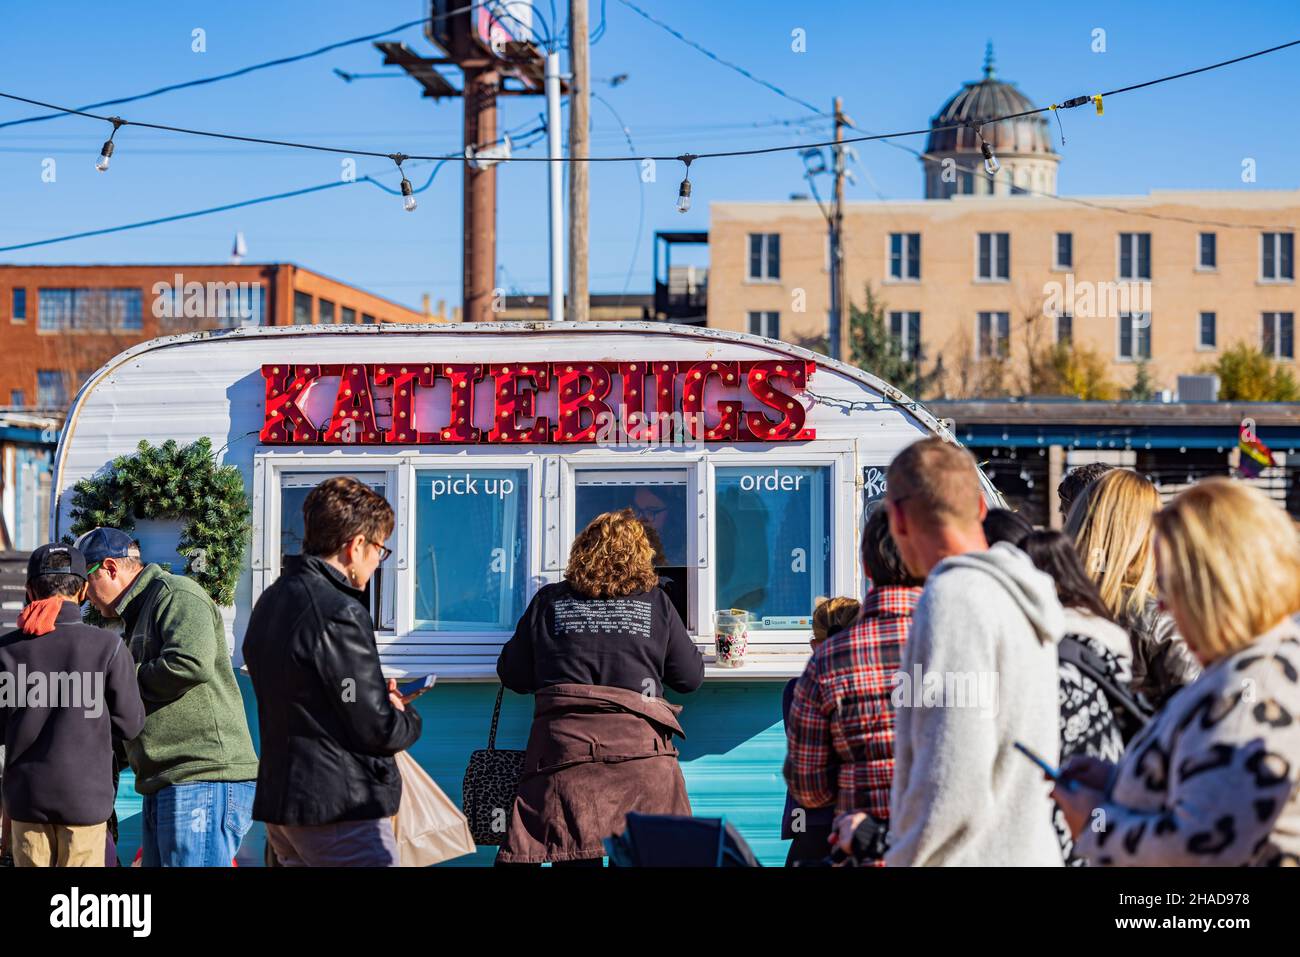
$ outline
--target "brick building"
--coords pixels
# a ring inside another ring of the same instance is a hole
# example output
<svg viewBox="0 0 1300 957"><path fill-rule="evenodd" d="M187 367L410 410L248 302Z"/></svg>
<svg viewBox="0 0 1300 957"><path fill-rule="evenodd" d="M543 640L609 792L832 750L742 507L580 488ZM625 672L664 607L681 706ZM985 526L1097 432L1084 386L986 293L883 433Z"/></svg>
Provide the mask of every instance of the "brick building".
<svg viewBox="0 0 1300 957"><path fill-rule="evenodd" d="M900 349L921 353L926 369L942 358L943 376L930 395L987 395L987 370L1000 364L1011 392L1028 355L1059 342L1076 345L1100 357L1108 380L1121 389L1132 385L1142 362L1156 389L1172 389L1178 375L1197 371L1238 341L1258 347L1287 364L1296 359L1295 231L1300 220L1300 190L1151 191L1150 195L1076 198L1055 196L1058 157L1042 115L980 125L983 119L1033 108L1015 85L996 80L989 59L983 80L966 84L936 113L932 125L972 124L931 133L922 165L925 199L846 203L844 253L849 298L861 308L868 283L881 300L889 333ZM829 263L826 219L815 201L712 203L709 232L708 325L824 346L828 329ZM1002 166L992 177L983 168L979 135L990 143ZM849 358L847 312L841 354Z"/></svg>
<svg viewBox="0 0 1300 957"><path fill-rule="evenodd" d="M445 321L445 317L417 311L292 263L227 265L85 265L51 266L0 265L0 343L6 360L0 367L0 408L61 410L67 405L82 381L112 356L141 341L168 334L244 325L261 325Z"/></svg>

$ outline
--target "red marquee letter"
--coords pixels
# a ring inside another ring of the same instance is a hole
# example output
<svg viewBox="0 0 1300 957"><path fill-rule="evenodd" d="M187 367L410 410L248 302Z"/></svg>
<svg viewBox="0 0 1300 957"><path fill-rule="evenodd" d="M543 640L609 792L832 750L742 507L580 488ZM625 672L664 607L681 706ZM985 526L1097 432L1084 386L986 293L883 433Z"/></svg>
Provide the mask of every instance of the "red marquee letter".
<svg viewBox="0 0 1300 957"><path fill-rule="evenodd" d="M605 400L611 390L612 380L609 372L601 363L556 363L552 365L558 389L558 420L552 431L552 441L571 443L594 441L603 416L609 416L613 414ZM591 413L591 421L586 425L582 424L584 410Z"/></svg>
<svg viewBox="0 0 1300 957"><path fill-rule="evenodd" d="M537 393L546 391L549 385L549 363L531 365L491 364L488 369L494 380L494 423L489 435L489 442L510 442L543 443L548 441L550 436L549 419L544 416L536 416L531 426L520 428L519 417L535 417L535 399ZM529 387L521 389L521 384Z"/></svg>
<svg viewBox="0 0 1300 957"><path fill-rule="evenodd" d="M741 363L742 369L747 369L747 385L754 397L765 406L781 413L782 419L774 423L761 411L750 411L745 414L746 434L742 438L764 441L809 440L815 438L815 430L803 428L806 418L806 408L793 397L806 389L807 379L815 369L815 362L798 360L772 360ZM789 383L789 390L777 387Z"/></svg>
<svg viewBox="0 0 1300 957"><path fill-rule="evenodd" d="M631 441L655 441L662 438L671 438L667 431L674 410L673 391L677 366L676 362L625 362L619 364L618 370L622 378L623 403L625 410L625 433ZM649 415L645 412L646 380L648 374L653 380L654 413Z"/></svg>
<svg viewBox="0 0 1300 957"><path fill-rule="evenodd" d="M435 367L435 373L448 379L451 383L450 416L448 424L431 435L432 441L442 443L479 443L482 438L481 431L472 425L474 406L474 385L484 378L485 371L483 366L478 364L444 364Z"/></svg>
<svg viewBox="0 0 1300 957"><path fill-rule="evenodd" d="M691 436L698 440L735 440L739 437L740 417L742 405L740 401L722 401L716 404L721 415L718 424L708 427L704 407L705 391L710 378L715 377L731 386L739 386L739 363L707 360L695 364L688 369L683 387L682 406L683 419Z"/></svg>
<svg viewBox="0 0 1300 957"><path fill-rule="evenodd" d="M436 376L432 365L395 366L386 364L375 366L374 379L375 385L382 385L391 381L393 386L391 427L383 434L387 443L411 442L421 444L428 444L437 440L432 433L419 431L416 417L415 390L417 385L431 387Z"/></svg>
<svg viewBox="0 0 1300 957"><path fill-rule="evenodd" d="M326 441L350 444L380 444L383 440L383 436L376 423L370 377L373 366L357 363L351 363L329 367L339 373L340 379L332 416L326 430Z"/></svg>
<svg viewBox="0 0 1300 957"><path fill-rule="evenodd" d="M298 403L305 394L309 385L321 375L320 367L305 365L301 366L268 364L261 367L261 372L266 381L265 388L264 424L260 433L260 441L264 443L317 443L321 441L321 432L309 422Z"/></svg>

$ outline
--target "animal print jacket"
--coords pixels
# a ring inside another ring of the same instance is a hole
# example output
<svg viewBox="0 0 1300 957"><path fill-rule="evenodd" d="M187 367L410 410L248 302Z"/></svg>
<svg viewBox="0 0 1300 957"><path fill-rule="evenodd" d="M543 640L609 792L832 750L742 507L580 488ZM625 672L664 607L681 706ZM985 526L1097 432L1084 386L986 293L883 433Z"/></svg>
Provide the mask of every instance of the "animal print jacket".
<svg viewBox="0 0 1300 957"><path fill-rule="evenodd" d="M1249 645L1209 666L1196 681L1177 692L1148 726L1134 738L1113 773L1104 799L1077 840L1074 852L1100 865L1171 866L1300 865L1300 627L1290 618Z"/></svg>

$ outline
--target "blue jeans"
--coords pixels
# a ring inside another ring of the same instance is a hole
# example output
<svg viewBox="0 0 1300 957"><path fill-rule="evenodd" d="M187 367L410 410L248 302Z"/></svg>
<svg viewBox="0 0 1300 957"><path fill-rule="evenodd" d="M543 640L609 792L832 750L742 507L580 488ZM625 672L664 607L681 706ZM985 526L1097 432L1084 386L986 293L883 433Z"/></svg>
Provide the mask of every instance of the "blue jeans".
<svg viewBox="0 0 1300 957"><path fill-rule="evenodd" d="M142 866L147 867L230 867L244 836L251 827L255 781L240 782L196 782L165 787L154 794L143 796L143 843Z"/></svg>

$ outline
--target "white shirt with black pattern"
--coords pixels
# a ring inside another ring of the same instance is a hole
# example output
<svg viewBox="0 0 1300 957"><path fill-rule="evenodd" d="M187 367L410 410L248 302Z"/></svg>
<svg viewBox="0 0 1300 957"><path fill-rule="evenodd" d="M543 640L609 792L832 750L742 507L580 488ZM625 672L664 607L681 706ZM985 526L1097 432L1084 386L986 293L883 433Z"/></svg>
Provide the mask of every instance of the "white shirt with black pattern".
<svg viewBox="0 0 1300 957"><path fill-rule="evenodd" d="M1092 813L1073 850L1097 865L1136 866L1185 866L1300 865L1300 626L1289 618L1245 647L1209 666L1196 681L1177 692L1142 732L1135 736L1112 775L1103 803Z"/></svg>

